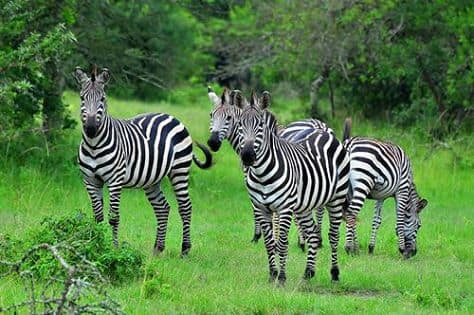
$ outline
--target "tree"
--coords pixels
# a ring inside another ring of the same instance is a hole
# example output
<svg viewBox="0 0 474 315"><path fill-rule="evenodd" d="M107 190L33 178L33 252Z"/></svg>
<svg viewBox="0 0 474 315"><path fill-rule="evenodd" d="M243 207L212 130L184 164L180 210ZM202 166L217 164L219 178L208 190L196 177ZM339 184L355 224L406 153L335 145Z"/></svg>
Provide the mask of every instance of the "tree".
<svg viewBox="0 0 474 315"><path fill-rule="evenodd" d="M0 15L0 104L0 141L20 130L30 130L36 127L50 136L54 131L71 126L71 121L62 102L61 97L64 86L61 81L62 62L70 53L75 39L73 34L67 28L67 21L59 17L70 7L70 3L66 1L61 2L14 0L16 1L2 1ZM41 122L39 127L37 123L38 118Z"/></svg>

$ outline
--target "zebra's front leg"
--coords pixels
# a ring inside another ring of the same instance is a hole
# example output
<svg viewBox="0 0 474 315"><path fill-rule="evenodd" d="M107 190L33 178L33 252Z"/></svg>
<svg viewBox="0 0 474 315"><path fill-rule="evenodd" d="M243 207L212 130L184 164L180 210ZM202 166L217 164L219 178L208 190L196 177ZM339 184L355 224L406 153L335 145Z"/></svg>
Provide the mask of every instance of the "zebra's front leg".
<svg viewBox="0 0 474 315"><path fill-rule="evenodd" d="M280 268L278 276L278 281L280 285L284 285L286 280L286 264L288 253L288 232L291 224L292 218L292 210L285 210L280 212L279 217L279 234L276 246L279 256L280 264Z"/></svg>
<svg viewBox="0 0 474 315"><path fill-rule="evenodd" d="M109 224L112 226L113 243L115 247L118 247L118 231L120 220L119 210L121 194L122 187L120 183L120 185L109 185L110 205L109 220Z"/></svg>
<svg viewBox="0 0 474 315"><path fill-rule="evenodd" d="M276 267L275 256L275 241L273 237L272 218L272 212L268 209L260 210L262 209L256 209L256 217L258 222L261 227L264 239L265 246L267 253L268 260L269 266L269 282L273 282L276 278L278 274L278 271Z"/></svg>
<svg viewBox="0 0 474 315"><path fill-rule="evenodd" d="M92 183L86 180L84 182L91 201L92 206L95 220L98 223L103 222L104 218L103 211L103 184L99 183Z"/></svg>
<svg viewBox="0 0 474 315"><path fill-rule="evenodd" d="M384 200L377 200L374 212L374 216L373 220L372 225L371 235L369 244L368 249L369 254L373 254L375 246L376 240L376 235L382 220L381 213L382 208L383 206Z"/></svg>
<svg viewBox="0 0 474 315"><path fill-rule="evenodd" d="M405 234L404 230L405 220L405 212L404 210L408 201L408 192L403 192L396 194L395 198L396 206L396 232L398 239L399 246L399 250L400 254L404 255L405 258L407 258L406 253Z"/></svg>
<svg viewBox="0 0 474 315"><path fill-rule="evenodd" d="M188 191L189 181L189 168L184 167L179 169L175 169L171 171L169 177L174 190L175 195L178 203L178 210L182 221L183 227L183 234L182 243L181 256L186 256L189 252L192 246L191 243L191 237L190 233L191 223L192 206Z"/></svg>
<svg viewBox="0 0 474 315"><path fill-rule="evenodd" d="M317 227L317 235L318 239L317 246L318 248L322 248L322 223L324 212L324 207L320 207L316 209Z"/></svg>
<svg viewBox="0 0 474 315"><path fill-rule="evenodd" d="M254 206L252 206L253 210L254 222L254 235L251 241L251 242L256 243L258 242L261 237L261 228L257 220L256 215L256 210Z"/></svg>
<svg viewBox="0 0 474 315"><path fill-rule="evenodd" d="M154 253L157 254L161 253L165 247L165 243L167 228L168 219L170 210L170 207L161 189L159 184L145 189L146 195L154 210L155 215L157 222L157 229L154 247Z"/></svg>

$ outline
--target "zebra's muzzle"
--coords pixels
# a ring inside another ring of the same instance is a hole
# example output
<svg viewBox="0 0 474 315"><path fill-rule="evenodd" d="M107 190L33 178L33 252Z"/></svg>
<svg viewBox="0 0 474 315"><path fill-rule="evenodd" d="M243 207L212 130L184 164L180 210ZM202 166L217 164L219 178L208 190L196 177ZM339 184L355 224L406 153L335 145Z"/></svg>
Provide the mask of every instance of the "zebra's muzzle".
<svg viewBox="0 0 474 315"><path fill-rule="evenodd" d="M210 138L209 138L207 143L210 148L213 152L217 152L219 149L221 145L221 141L219 140L219 136L218 132L212 132Z"/></svg>
<svg viewBox="0 0 474 315"><path fill-rule="evenodd" d="M97 134L98 128L99 130L98 125L94 116L89 116L85 122L83 126L84 131L87 137L90 138L94 138Z"/></svg>
<svg viewBox="0 0 474 315"><path fill-rule="evenodd" d="M246 143L242 149L241 152L241 159L245 167L246 166L252 166L254 163L256 159L256 155L255 151L253 147L253 143Z"/></svg>

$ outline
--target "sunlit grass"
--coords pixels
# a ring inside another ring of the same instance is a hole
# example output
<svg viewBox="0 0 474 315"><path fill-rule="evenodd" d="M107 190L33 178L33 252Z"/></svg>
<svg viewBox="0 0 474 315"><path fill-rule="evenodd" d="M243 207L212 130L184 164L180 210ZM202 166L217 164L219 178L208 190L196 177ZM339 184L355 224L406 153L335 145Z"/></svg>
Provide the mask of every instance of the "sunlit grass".
<svg viewBox="0 0 474 315"><path fill-rule="evenodd" d="M366 254L374 203L369 201L361 212L358 231L362 250L359 257L348 257L343 250L343 227L339 249L341 280L337 285L330 282L328 240L324 238L324 248L318 253L316 277L308 283L301 282L306 256L296 247L296 232L291 230L287 285L283 289L268 284L266 255L262 242L256 245L249 243L253 233L253 218L238 159L227 143L215 157L212 170L203 171L193 167L190 192L193 203L192 237L193 247L188 258L180 259L181 225L174 197L166 181L163 187L172 208L170 217L165 252L156 258L152 254L156 223L152 210L141 190L125 190L122 196L120 238L141 249L147 256L147 265L159 275L153 281L142 279L110 288L112 294L123 306L127 313L137 314L188 313L321 313L329 314L352 313L442 313L451 312L472 313L474 309L473 295L474 285L473 200L474 172L471 166L474 151L472 140L453 144L451 148L431 150L430 145L402 130L376 127L362 120L354 120L353 133L387 139L401 144L412 158L417 186L421 195L430 201L422 216L418 255L407 261L399 257L395 233L395 213L393 200L386 201L374 256ZM51 152L52 160L62 163L38 167L34 160L17 167L14 161L0 167L0 232L20 236L31 226L37 225L44 216L72 213L79 209L91 214L88 197L74 161L80 139L79 125L60 150ZM207 139L210 107L203 87L202 97L186 92L176 92L168 102L147 103L109 98L109 112L115 117L126 118L144 112L164 112L172 114L187 126L194 140L203 142ZM0 304L7 304L18 299L22 288L10 279L0 279ZM65 95L74 117L78 117L79 97L74 91ZM295 118L286 108L281 116ZM326 217L323 233L327 233ZM340 133L342 124L334 129Z"/></svg>

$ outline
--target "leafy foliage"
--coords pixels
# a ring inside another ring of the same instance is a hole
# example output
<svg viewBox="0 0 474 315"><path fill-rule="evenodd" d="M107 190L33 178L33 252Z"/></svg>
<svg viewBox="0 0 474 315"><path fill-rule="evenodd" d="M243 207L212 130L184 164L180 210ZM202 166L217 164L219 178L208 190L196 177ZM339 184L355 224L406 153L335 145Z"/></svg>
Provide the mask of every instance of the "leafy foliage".
<svg viewBox="0 0 474 315"><path fill-rule="evenodd" d="M143 262L143 254L137 250L124 243L118 248L113 247L109 228L104 224L97 224L80 211L73 216L55 217L44 218L40 226L32 229L25 234L24 238L18 239L13 239L7 236L0 236L0 258L10 260L17 259L30 248L38 244L61 244L69 246L86 259L95 263L100 272L113 282L119 282L140 276ZM60 267L50 252L36 252L27 263L27 267L39 277L45 279L52 273L57 272ZM65 256L72 264L77 263L78 256L66 252Z"/></svg>

